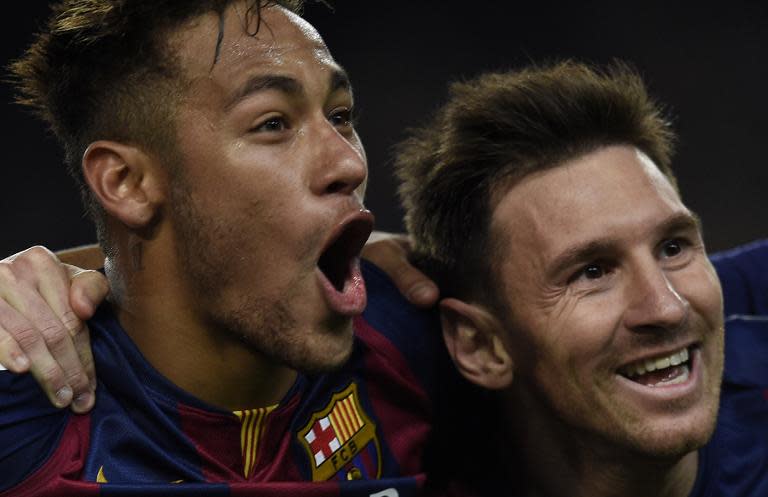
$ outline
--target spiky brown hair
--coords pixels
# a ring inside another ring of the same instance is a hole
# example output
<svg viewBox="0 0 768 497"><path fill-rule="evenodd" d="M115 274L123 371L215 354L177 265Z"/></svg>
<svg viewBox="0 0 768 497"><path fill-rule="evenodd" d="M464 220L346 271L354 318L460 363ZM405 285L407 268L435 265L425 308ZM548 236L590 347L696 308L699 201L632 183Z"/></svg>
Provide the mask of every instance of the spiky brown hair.
<svg viewBox="0 0 768 497"><path fill-rule="evenodd" d="M640 76L626 64L618 62L603 68L567 61L555 64L502 73L491 73L451 85L449 100L425 126L415 130L397 149L396 168L401 184L399 192L406 214L406 225L415 242L415 258L438 282L447 295L492 297L496 290L493 263L496 248L488 234L497 194L506 192L513 182L532 172L552 167L606 145L619 144L633 145L648 155L675 185L670 165L674 135L661 107L650 98Z"/></svg>
<svg viewBox="0 0 768 497"><path fill-rule="evenodd" d="M67 167L79 186L87 210L96 223L100 241L104 244L103 212L85 184L80 164L81 157L89 144L100 138L141 145L162 157L168 157L175 147L173 113L183 85L178 65L167 45L167 34L191 18L213 11L220 16L233 0L65 0L52 6L52 12L43 30L38 33L24 55L10 65L11 81L18 89L17 101L32 108L52 129L64 148ZM246 24L255 16L258 31L261 9L277 4L299 14L304 0L247 0Z"/></svg>

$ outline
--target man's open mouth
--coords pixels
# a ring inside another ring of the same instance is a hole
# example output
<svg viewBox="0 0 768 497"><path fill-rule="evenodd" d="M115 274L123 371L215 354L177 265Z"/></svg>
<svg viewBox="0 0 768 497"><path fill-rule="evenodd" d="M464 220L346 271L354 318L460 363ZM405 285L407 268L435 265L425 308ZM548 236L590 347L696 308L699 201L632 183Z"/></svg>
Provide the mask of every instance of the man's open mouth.
<svg viewBox="0 0 768 497"><path fill-rule="evenodd" d="M360 253L368 238L373 228L373 216L366 211L361 213L343 224L322 253L318 261L318 267L335 289L339 292L343 292L346 284L351 278Z"/></svg>
<svg viewBox="0 0 768 497"><path fill-rule="evenodd" d="M693 347L687 347L665 355L634 362L619 369L618 373L628 379L645 386L654 387L664 387L684 383L690 376L693 360Z"/></svg>

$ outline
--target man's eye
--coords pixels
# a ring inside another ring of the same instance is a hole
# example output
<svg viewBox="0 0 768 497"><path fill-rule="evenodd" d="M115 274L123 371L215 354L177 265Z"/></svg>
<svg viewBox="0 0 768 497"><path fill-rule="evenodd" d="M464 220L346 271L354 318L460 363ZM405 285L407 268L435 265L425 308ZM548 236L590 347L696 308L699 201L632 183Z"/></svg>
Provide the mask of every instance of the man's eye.
<svg viewBox="0 0 768 497"><path fill-rule="evenodd" d="M352 127L354 124L354 120L353 113L352 109L340 109L330 114L329 119L333 126L340 127Z"/></svg>
<svg viewBox="0 0 768 497"><path fill-rule="evenodd" d="M276 132L283 131L288 127L284 119L280 117L272 117L253 128L253 131Z"/></svg>
<svg viewBox="0 0 768 497"><path fill-rule="evenodd" d="M592 265L585 266L582 270L584 277L588 279L599 279L605 275L605 270L601 265L590 264Z"/></svg>
<svg viewBox="0 0 768 497"><path fill-rule="evenodd" d="M600 264L593 263L584 266L578 271L569 279L569 283L574 282L582 278L588 280L596 280L601 278L605 276L608 272L605 266Z"/></svg>
<svg viewBox="0 0 768 497"><path fill-rule="evenodd" d="M680 239L672 239L664 242L661 247L661 256L667 258L672 258L677 256L682 253L685 247L686 242Z"/></svg>

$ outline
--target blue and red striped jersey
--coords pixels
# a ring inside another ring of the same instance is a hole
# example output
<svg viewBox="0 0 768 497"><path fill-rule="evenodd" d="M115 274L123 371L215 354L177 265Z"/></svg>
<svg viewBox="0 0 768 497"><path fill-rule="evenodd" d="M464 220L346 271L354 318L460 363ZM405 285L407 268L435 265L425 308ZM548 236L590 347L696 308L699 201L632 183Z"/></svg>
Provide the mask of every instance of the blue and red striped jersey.
<svg viewBox="0 0 768 497"><path fill-rule="evenodd" d="M435 363L430 360L441 339L431 326L430 315L414 318L389 280L375 266L364 264L365 277L373 306L354 322L355 342L351 358L340 370L315 376L301 375L277 406L230 413L207 404L182 390L158 373L145 359L120 326L109 306L103 306L89 324L99 381L95 408L85 416L53 408L30 375L14 375L4 370L0 374L0 484L0 496L58 495L183 495L336 496L414 496L424 484L423 456L432 425L432 392L436 378Z"/></svg>
<svg viewBox="0 0 768 497"><path fill-rule="evenodd" d="M13 495L234 495L401 496L418 494L425 480L425 456L432 455L438 469L460 470L474 462L492 486L505 481L504 491L510 495L525 488L525 481L487 473L501 454L475 451L479 440L467 440L464 427L488 425L486 449L495 446L490 438L502 425L491 423L488 393L466 388L446 363L434 316L408 306L388 279L372 265L364 266L371 303L362 318L355 320L356 342L352 358L340 371L315 377L301 377L277 407L230 413L208 406L171 384L147 364L106 308L91 325L100 380L97 406L90 415L78 416L52 408L31 377L0 372L0 490L12 487L0 496ZM767 495L768 399L768 325L764 317L739 314L768 314L768 242L763 241L712 257L723 284L726 315L731 315L726 324L726 365L720 414L714 438L700 453L699 475L692 497ZM468 425L466 413L485 421Z"/></svg>

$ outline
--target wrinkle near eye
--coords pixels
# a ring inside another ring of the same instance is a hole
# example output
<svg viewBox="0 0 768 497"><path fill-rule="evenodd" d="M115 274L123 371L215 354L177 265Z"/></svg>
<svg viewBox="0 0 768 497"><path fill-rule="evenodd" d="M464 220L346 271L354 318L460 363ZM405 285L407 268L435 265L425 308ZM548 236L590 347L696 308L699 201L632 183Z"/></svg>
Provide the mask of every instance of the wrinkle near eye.
<svg viewBox="0 0 768 497"><path fill-rule="evenodd" d="M552 312L565 300L572 296L573 290L566 285L564 286L546 286L541 288L540 296L537 303L537 308L548 314Z"/></svg>
<svg viewBox="0 0 768 497"><path fill-rule="evenodd" d="M545 312L547 327L553 334L548 337L553 342L559 341L562 335L569 330L558 325L558 323L568 322L568 317L574 313L580 299L576 291L569 287L563 287L559 289L552 289L550 294L546 295L540 302L543 306L539 308Z"/></svg>

